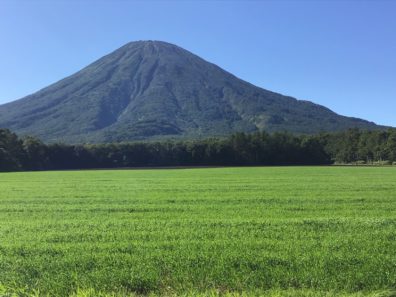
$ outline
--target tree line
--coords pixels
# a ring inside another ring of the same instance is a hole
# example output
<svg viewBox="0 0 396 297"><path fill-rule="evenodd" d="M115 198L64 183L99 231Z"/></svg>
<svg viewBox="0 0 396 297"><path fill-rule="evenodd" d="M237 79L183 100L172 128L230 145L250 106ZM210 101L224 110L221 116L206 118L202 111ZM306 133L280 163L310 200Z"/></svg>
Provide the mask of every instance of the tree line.
<svg viewBox="0 0 396 297"><path fill-rule="evenodd" d="M211 138L200 140L141 142L102 144L69 145L60 143L46 144L33 137L25 137L21 138L7 129L0 129L0 171L78 169L101 168L179 166L241 166L264 165L321 165L337 163L372 163L391 164L396 161L396 129L390 129L386 131L363 131L356 129L335 133L322 133L315 135L295 135L284 132L270 134L266 132L258 132L251 134L237 133L225 138Z"/></svg>

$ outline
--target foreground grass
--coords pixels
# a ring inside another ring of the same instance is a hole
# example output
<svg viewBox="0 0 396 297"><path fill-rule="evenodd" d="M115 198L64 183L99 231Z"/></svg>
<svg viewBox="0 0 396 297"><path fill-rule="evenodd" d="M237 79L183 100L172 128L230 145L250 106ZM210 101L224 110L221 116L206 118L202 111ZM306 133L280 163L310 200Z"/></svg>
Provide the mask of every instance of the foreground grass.
<svg viewBox="0 0 396 297"><path fill-rule="evenodd" d="M0 295L35 296L130 296L144 295L179 296L362 296L394 296L391 290L396 288L396 168L352 167L270 167L266 168L228 168L210 169L41 172L0 174L0 285Z"/></svg>
<svg viewBox="0 0 396 297"><path fill-rule="evenodd" d="M344 292L330 291L325 292L316 290L298 289L293 289L283 290L277 289L279 290L255 290L247 292L227 292L215 290L204 292L191 291L182 293L178 293L162 292L158 294L152 292L145 295L151 297L163 296L164 297L248 297L255 296L259 297L263 296L268 297L396 297L396 291L361 292L349 293ZM78 289L75 293L71 294L70 297L140 297L143 295L124 291L125 292L108 293L110 292L104 293L93 289L83 290ZM0 296L5 297L23 296L36 297L50 296L50 294L43 294L38 291L28 292L20 289L16 290L8 290L4 287L0 287Z"/></svg>

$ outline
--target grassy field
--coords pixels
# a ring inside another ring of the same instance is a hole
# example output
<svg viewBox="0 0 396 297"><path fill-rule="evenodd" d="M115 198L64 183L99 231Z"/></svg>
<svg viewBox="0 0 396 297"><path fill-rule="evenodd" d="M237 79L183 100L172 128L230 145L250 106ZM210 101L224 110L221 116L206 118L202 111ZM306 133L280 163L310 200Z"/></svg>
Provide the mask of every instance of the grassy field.
<svg viewBox="0 0 396 297"><path fill-rule="evenodd" d="M392 292L396 287L396 167L268 167L264 168L234 168L155 170L83 171L15 173L0 173L0 296L133 296L138 295L187 296L396 296Z"/></svg>

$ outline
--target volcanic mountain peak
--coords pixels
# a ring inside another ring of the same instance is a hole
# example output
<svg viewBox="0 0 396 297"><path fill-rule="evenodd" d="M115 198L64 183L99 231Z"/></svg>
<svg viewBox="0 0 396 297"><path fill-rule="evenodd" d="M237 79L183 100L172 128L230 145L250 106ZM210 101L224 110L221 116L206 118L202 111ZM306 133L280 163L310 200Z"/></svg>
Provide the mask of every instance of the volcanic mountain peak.
<svg viewBox="0 0 396 297"><path fill-rule="evenodd" d="M286 130L291 132L304 133L339 130L354 127L373 129L378 127L373 123L358 119L340 116L326 108L307 101L301 101L259 88L241 80L217 66L175 45L160 41L139 41L129 43L89 65L80 71L33 94L19 100L0 106L0 127L9 128L21 134L35 135L46 141L62 141L70 143L126 141L140 139L172 137L190 137L224 135L239 131L249 132L261 129L272 131Z"/></svg>

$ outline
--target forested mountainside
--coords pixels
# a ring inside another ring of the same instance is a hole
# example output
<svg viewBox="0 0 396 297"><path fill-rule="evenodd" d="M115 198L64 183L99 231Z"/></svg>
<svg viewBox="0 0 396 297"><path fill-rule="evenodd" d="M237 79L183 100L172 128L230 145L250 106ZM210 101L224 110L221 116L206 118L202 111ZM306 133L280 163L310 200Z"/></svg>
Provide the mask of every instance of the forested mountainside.
<svg viewBox="0 0 396 297"><path fill-rule="evenodd" d="M380 127L371 122L339 115L324 107L307 101L298 100L257 87L236 77L213 64L175 45L158 41L139 41L129 43L72 75L33 94L19 100L0 106L0 127L10 129L20 135L30 135L38 137L46 142L83 143L102 143L149 139L163 139L167 138L186 139L228 135L238 132L250 133L256 131L287 131L295 133L314 133L322 131L338 131L350 128L375 129Z"/></svg>

